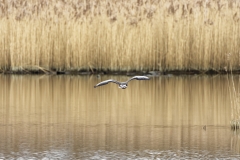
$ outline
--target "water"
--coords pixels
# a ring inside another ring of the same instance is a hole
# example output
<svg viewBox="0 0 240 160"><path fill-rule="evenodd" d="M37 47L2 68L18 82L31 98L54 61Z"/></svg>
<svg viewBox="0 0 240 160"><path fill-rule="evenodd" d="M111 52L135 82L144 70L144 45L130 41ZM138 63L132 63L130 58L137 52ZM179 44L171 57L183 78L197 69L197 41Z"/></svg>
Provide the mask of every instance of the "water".
<svg viewBox="0 0 240 160"><path fill-rule="evenodd" d="M130 77L123 76L102 76L98 78L94 76L68 76L26 75L0 75L0 159L115 159L185 159L240 158L240 133L231 131L229 124L232 116L231 99L227 76L164 76L153 78L149 81L131 81L127 89L123 90L118 88L117 84L110 84L97 88L92 87L102 80L112 78L124 81ZM234 81L238 82L239 76L235 76ZM206 124L206 130L202 129Z"/></svg>

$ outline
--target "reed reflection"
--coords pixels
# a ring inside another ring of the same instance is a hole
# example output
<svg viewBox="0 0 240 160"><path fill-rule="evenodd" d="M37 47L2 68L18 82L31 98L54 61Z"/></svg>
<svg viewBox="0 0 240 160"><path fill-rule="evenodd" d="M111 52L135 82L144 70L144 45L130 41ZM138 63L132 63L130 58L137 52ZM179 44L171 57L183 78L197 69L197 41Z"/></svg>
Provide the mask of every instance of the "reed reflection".
<svg viewBox="0 0 240 160"><path fill-rule="evenodd" d="M227 78L224 76L189 76L173 77L165 76L153 78L149 81L137 81L130 84L126 90L116 88L115 84L111 84L95 89L92 87L100 81L111 78L119 79L121 82L129 78L122 76L115 77L103 76L99 79L94 76L36 76L30 75L18 76L0 75L0 82L1 86L0 95L0 149L3 157L15 157L19 154L24 153L26 157L35 155L39 158L45 157L72 158L81 158L83 152L94 150L101 150L130 151L150 149L155 150L163 150L189 148L195 148L209 151L210 152L221 149L230 150L230 143L231 133L229 127L229 123L231 116L230 100L228 94ZM204 125L208 126L206 130L201 129Z"/></svg>

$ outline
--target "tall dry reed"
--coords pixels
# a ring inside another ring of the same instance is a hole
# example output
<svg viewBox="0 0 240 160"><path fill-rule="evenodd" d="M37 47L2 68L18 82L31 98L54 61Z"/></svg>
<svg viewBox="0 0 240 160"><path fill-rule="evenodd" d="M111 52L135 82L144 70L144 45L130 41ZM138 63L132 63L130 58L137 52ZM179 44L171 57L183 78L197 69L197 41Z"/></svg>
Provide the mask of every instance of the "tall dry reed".
<svg viewBox="0 0 240 160"><path fill-rule="evenodd" d="M119 70L123 71L136 70L158 70L162 71L173 70L221 70L225 69L229 70L229 62L226 60L229 53L233 57L231 62L233 70L239 69L240 59L240 2L236 0L216 0L212 1L202 0L188 1L190 0L161 0L157 1L137 0L124 0L120 1L116 0L77 0L72 0L68 1L60 0L18 0L0 1L0 70L38 70L41 68L52 70L53 69L61 71L70 70L90 70L94 69L103 70Z"/></svg>

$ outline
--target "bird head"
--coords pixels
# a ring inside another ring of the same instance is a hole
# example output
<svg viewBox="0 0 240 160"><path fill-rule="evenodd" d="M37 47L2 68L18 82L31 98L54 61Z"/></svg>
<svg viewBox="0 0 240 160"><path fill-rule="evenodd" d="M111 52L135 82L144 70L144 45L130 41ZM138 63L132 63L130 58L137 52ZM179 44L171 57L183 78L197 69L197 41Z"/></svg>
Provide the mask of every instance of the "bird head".
<svg viewBox="0 0 240 160"><path fill-rule="evenodd" d="M119 88L124 89L128 88L127 87L127 84L121 84L120 83Z"/></svg>

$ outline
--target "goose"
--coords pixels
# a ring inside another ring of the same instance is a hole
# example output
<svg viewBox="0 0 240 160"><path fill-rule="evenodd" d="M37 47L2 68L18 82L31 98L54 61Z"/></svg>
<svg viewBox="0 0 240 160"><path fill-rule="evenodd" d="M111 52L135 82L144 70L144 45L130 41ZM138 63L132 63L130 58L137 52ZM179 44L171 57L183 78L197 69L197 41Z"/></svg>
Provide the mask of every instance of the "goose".
<svg viewBox="0 0 240 160"><path fill-rule="evenodd" d="M135 76L129 79L129 80L125 82L121 82L111 79L103 81L94 86L94 88L104 85L105 85L111 82L115 83L119 85L119 88L124 89L126 89L128 85L128 81L129 83L130 81L135 79L138 80L149 80L150 78L146 76Z"/></svg>

